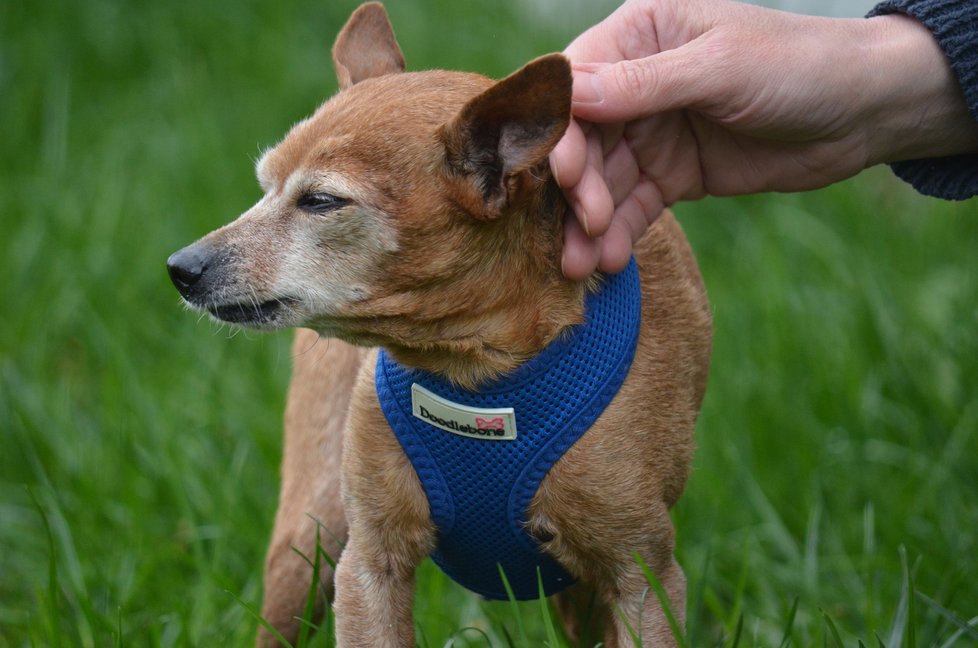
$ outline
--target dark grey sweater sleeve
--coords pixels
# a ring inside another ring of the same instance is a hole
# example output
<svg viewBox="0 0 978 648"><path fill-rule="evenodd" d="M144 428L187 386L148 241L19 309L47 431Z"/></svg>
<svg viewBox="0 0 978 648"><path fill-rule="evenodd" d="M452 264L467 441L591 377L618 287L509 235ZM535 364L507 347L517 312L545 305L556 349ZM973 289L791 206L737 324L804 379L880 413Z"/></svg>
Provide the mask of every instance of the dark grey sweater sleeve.
<svg viewBox="0 0 978 648"><path fill-rule="evenodd" d="M884 14L901 13L915 18L931 31L946 56L963 92L970 113L978 122L978 0L888 0L877 5L870 13L870 17ZM896 175L924 194L952 200L962 200L978 195L978 154L898 162L891 165Z"/></svg>

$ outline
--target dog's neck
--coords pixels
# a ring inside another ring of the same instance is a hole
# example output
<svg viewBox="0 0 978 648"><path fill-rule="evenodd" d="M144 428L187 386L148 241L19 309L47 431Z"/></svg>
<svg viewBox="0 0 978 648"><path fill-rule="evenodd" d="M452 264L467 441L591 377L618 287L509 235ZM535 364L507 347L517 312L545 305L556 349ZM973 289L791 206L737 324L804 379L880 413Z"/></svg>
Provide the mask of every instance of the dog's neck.
<svg viewBox="0 0 978 648"><path fill-rule="evenodd" d="M472 389L512 371L538 353L569 328L583 320L582 290L566 290L568 281L542 288L561 298L543 304L530 300L514 301L474 316L447 319L443 324L453 334L429 345L418 346L397 344L386 344L387 351L400 363L440 375L455 384Z"/></svg>
<svg viewBox="0 0 978 648"><path fill-rule="evenodd" d="M568 208L555 184L551 181L544 183L518 208L502 217L506 221L493 224L505 240L498 248L503 252L492 257L460 279L468 286L478 286L478 295L468 295L469 303L429 324L427 328L438 332L429 342L387 342L383 344L393 358L403 364L437 374L456 384L471 389L512 371L537 354L571 327L583 321L585 292L596 282L575 282L564 278L560 266L564 218ZM410 333L406 332L402 340L410 340Z"/></svg>

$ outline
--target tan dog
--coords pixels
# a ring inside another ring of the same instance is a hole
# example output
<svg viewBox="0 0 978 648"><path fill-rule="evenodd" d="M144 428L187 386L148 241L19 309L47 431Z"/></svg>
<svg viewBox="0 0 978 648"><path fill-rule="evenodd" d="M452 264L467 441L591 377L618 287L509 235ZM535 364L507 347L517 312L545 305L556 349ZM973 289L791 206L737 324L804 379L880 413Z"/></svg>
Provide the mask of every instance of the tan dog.
<svg viewBox="0 0 978 648"><path fill-rule="evenodd" d="M464 389L474 388L515 370L584 321L586 295L602 288L603 277L579 285L562 277L559 259L566 205L549 174L546 157L569 123L571 80L569 63L558 54L540 58L498 83L474 74L439 71L405 73L403 58L382 6L373 2L355 11L332 50L341 90L262 158L256 170L265 196L237 220L173 255L167 262L172 278L188 303L224 321L262 329L302 326L295 343L295 368L288 404L281 499L266 567L264 616L290 640L296 637L311 568L293 549L312 557L318 519L331 533L321 537L333 556L347 542L337 570L335 606L339 646L414 646L411 613L414 569L440 542L425 489L382 411L375 388L376 348L381 346L399 364L424 370ZM690 468L694 422L704 393L710 349L710 313L696 264L677 222L667 212L653 226L634 251L641 279L642 311L634 360L616 396L594 423L547 472L524 514L527 533L578 582L558 596L570 632L576 632L572 601L594 595L609 647L632 645L623 619L640 632L646 646L675 645L662 611L633 555L638 554L652 567L681 620L685 603L685 579L673 557L674 535L668 512L681 494ZM346 533L338 477L341 444L343 497L350 530ZM331 575L326 569L322 589L329 598ZM272 642L263 631L258 643Z"/></svg>

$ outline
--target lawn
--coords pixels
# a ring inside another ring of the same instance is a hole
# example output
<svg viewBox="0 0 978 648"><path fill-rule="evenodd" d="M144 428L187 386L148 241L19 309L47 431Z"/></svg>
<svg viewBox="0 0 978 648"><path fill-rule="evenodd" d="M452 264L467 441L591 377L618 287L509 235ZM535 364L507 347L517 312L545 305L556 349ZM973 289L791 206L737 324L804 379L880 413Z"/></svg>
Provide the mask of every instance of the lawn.
<svg viewBox="0 0 978 648"><path fill-rule="evenodd" d="M0 646L234 646L250 644L261 594L261 567L277 496L281 414L290 367L289 334L261 335L220 327L183 310L163 268L168 253L239 214L260 196L251 168L259 152L336 89L327 49L355 2L56 1L3 3L0 21L0 309ZM955 204L920 197L881 168L846 183L808 194L706 200L676 209L700 261L715 313L715 351L692 479L675 513L679 557L689 578L688 631L690 646L978 646L978 616L978 392L978 200ZM538 54L558 49L605 10L597 6L550 21L513 3L397 0L389 8L410 68L451 67L501 76ZM423 646L506 646L522 620L530 645L543 645L547 632L539 604L486 604L461 591L427 563L419 574L418 637ZM333 645L325 632L312 645Z"/></svg>

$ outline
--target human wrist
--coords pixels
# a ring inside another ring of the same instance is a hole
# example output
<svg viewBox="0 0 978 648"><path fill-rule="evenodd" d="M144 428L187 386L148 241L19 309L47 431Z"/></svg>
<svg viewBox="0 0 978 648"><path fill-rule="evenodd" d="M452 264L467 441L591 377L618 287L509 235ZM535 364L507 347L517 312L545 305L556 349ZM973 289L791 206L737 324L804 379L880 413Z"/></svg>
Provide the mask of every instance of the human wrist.
<svg viewBox="0 0 978 648"><path fill-rule="evenodd" d="M863 65L868 73L866 94L869 104L866 114L867 166L887 162L938 157L978 152L978 122L969 111L957 80L943 52L929 30L915 19L901 14L889 14L868 19L865 23L870 51L865 59L857 64Z"/></svg>

